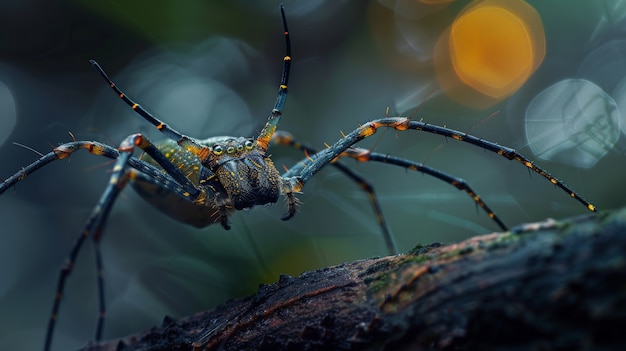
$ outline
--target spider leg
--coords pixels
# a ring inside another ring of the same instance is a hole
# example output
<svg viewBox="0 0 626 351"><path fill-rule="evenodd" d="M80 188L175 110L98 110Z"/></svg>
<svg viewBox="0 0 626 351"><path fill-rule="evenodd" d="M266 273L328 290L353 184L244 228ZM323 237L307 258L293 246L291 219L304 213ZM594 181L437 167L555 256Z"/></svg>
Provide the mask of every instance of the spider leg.
<svg viewBox="0 0 626 351"><path fill-rule="evenodd" d="M391 128L401 131L411 130L427 132L453 138L453 139L469 143L502 156L510 160L516 160L529 169L537 173L567 193L591 211L598 211L595 206L583 198L564 183L554 177L545 170L537 166L514 149L502 146L463 132L418 121L413 121L405 117L390 117L371 121L361 126L350 133L330 147L317 153L313 162L309 162L299 173L294 172L284 175L290 177L291 181L302 186L322 168L328 164L354 144L376 133L377 129L381 127Z"/></svg>
<svg viewBox="0 0 626 351"><path fill-rule="evenodd" d="M126 184L132 173L127 169L127 165L132 153L132 150L121 150L113 169L113 171L106 189L97 204L92 211L82 231L76 240L66 260L61 269L58 280L57 287L52 310L47 329L44 347L44 350L49 350L51 345L57 318L67 278L71 273L78 254L86 238L91 238L94 246L95 253L98 284L99 302L99 314L95 336L96 341L100 340L104 322L105 315L104 284L102 272L102 263L99 244L102 234L103 225L117 196Z"/></svg>
<svg viewBox="0 0 626 351"><path fill-rule="evenodd" d="M330 164L334 166L342 165L337 160L342 157L349 157L361 162L368 162L370 161L390 164L426 174L441 180L455 187L459 190L465 191L472 199L499 227L502 231L508 231L507 227L495 213L469 185L466 181L420 163L380 153L372 152L366 149L350 147L333 159ZM297 178L297 174L301 174L305 168L317 161L318 153L307 157L288 170L283 176L288 177ZM283 137L284 132L277 133L279 139ZM281 143L286 143L290 140L280 140Z"/></svg>
<svg viewBox="0 0 626 351"><path fill-rule="evenodd" d="M115 148L108 145L93 141L75 141L60 145L30 164L3 181L0 185L0 195L18 182L24 180L29 175L53 161L64 159L68 157L74 152L83 149L94 155L98 155L113 159L119 158L119 151ZM171 188L182 197L185 191L174 179L167 174L151 165L144 162L136 158L132 157L127 161L131 167L148 176L159 181L160 185Z"/></svg>
<svg viewBox="0 0 626 351"><path fill-rule="evenodd" d="M94 68L102 77L120 98L136 112L155 127L166 136L188 151L198 156L200 162L205 161L210 151L208 147L202 145L196 140L180 133L150 113L129 97L110 79L106 73L95 60L89 60ZM266 124L257 138L257 144L264 153L280 119L281 113L286 101L287 95L287 87L291 62L291 48L289 34L283 5L281 3L280 8L284 30L285 44L285 53L283 66L277 99Z"/></svg>
<svg viewBox="0 0 626 351"><path fill-rule="evenodd" d="M125 103L146 120L154 126L167 137L172 140L176 141L179 146L183 147L188 151L198 156L200 161L204 161L210 151L209 151L208 147L202 145L196 140L182 134L151 114L119 89L116 85L108 76L95 60L90 60L90 62L94 68Z"/></svg>
<svg viewBox="0 0 626 351"><path fill-rule="evenodd" d="M284 31L285 41L285 53L283 66L277 99L269 117L268 120L257 138L257 144L263 151L265 154L269 143L280 119L287 97L287 89L291 60L291 48L288 28L283 6L281 3L280 8Z"/></svg>
<svg viewBox="0 0 626 351"><path fill-rule="evenodd" d="M16 183L25 179L30 174L53 161L67 158L72 153L81 149L85 149L91 154L104 156L115 160L119 155L118 150L105 144L93 141L75 141L73 142L65 143L55 148L50 152L44 155L37 160L3 181L0 185L0 194L1 194Z"/></svg>
<svg viewBox="0 0 626 351"><path fill-rule="evenodd" d="M117 157L108 185L89 217L82 232L76 240L60 272L51 316L49 322L45 342L45 351L50 348L66 280L72 271L77 256L86 238L91 238L94 246L98 279L99 309L99 314L95 337L96 341L100 340L104 324L105 310L103 268L100 250L100 242L104 225L112 207L120 192L125 187L129 180L139 180L146 181L165 188L190 201L206 201L206 191L197 188L146 138L139 134L133 134L126 138L117 150L107 146L103 148L108 156ZM146 163L131 157L135 147L139 147L153 158L167 173L162 172ZM38 160L31 168L36 169L55 157L44 155L44 161ZM84 144L77 144L69 150L77 151ZM136 168L148 171L144 174ZM67 148L61 148L69 155ZM54 151L50 154L57 155Z"/></svg>
<svg viewBox="0 0 626 351"><path fill-rule="evenodd" d="M394 255L398 253L396 244L386 222L372 184L363 177L350 168L339 162L335 162L331 164L358 185L366 193L375 213L377 221L381 229L389 254ZM276 131L272 138L273 143L276 144L289 146L300 150L309 155L313 155L318 152L314 149L301 143L294 139L292 135L284 131Z"/></svg>
<svg viewBox="0 0 626 351"><path fill-rule="evenodd" d="M372 161L390 164L406 168L407 169L427 174L443 181L455 187L459 190L465 191L479 207L483 209L490 218L504 231L509 231L506 226L495 213L480 197L469 185L465 180L453 176L423 164L400 158L389 155L373 152L369 150L361 148L349 148L340 155L340 157L349 157L361 162L367 162Z"/></svg>

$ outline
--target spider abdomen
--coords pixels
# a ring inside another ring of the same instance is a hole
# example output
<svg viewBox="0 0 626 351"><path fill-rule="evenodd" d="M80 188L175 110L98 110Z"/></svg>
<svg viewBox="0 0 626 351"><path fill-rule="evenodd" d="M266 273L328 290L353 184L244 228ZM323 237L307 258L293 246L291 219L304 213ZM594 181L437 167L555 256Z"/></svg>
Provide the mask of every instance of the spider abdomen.
<svg viewBox="0 0 626 351"><path fill-rule="evenodd" d="M135 191L145 200L164 214L173 219L200 228L220 222L219 211L213 200L202 203L197 203L181 197L165 187L146 181L141 178L137 178L130 182ZM196 156L177 145L175 141L167 140L158 146L159 150L175 165L181 170L194 185L204 188L207 192L209 197L214 197L215 189L212 179L214 175L209 169L201 165ZM149 156L145 155L144 161L160 169L161 167Z"/></svg>

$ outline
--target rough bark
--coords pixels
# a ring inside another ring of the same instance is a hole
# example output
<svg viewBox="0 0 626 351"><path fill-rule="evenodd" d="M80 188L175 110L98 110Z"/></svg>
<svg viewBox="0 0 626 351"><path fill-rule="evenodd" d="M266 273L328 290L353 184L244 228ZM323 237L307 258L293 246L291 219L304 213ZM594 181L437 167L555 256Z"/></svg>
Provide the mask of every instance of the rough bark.
<svg viewBox="0 0 626 351"><path fill-rule="evenodd" d="M518 227L507 233L498 233L475 237L457 244L423 246L401 255L363 260L305 273L298 277L282 276L278 282L264 286L253 296L230 301L215 309L178 320L165 319L162 326L125 338L87 346L88 350L403 350L618 350L626 348L626 209L615 212L581 217L557 222L551 220Z"/></svg>

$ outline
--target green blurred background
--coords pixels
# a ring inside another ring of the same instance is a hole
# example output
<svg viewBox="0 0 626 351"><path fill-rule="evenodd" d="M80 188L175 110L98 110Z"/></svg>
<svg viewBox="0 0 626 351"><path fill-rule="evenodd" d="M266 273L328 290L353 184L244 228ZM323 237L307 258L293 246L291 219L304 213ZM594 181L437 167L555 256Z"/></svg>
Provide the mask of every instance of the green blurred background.
<svg viewBox="0 0 626 351"><path fill-rule="evenodd" d="M626 73L626 45L620 40L625 34L626 1L529 1L544 22L547 52L542 66L514 96L478 110L453 101L440 91L431 60L434 42L470 1L452 1L431 5L408 0L286 1L285 5L292 38L293 61L288 100L280 127L319 149L368 120L383 116L388 106L392 115L401 114L471 133L518 150L561 179L603 210L623 205L625 166L621 105L626 99L620 90ZM70 141L69 131L80 140L98 140L114 146L130 133L141 132L158 141L161 135L117 99L87 61L95 58L126 93L181 132L200 138L217 135L256 136L273 105L282 66L283 36L277 1L67 1L28 0L0 2L0 177L5 178L39 157L14 141L44 153L60 143ZM234 214L230 232L216 226L198 230L164 217L127 188L113 208L103 241L108 316L104 338L120 337L160 323L164 315L180 317L215 306L229 298L253 293L261 282L272 283L282 273L297 275L303 271L387 253L365 193L329 166L306 185L298 215L283 223L283 202ZM0 196L0 347L15 349L38 349L42 344L59 268L106 183L112 164L107 160L78 151L69 159L51 164ZM421 133L381 131L361 146L424 163L465 179L509 225L587 213L586 209L543 179L517 164L467 144ZM465 194L436 179L382 164L359 164L345 160L374 184L384 213L400 249L405 251L417 244L455 241L498 229ZM88 242L67 285L53 347L60 350L79 347L92 338L97 312L96 280L92 250ZM586 121L580 132L593 143L579 143L592 160L582 165L576 149L562 151L557 161L543 160L532 152L537 140L526 136L529 111L540 113L565 101L573 126L578 117ZM580 104L555 95L547 102L534 99L549 86L581 77L594 84ZM303 155L275 146L270 150L277 167L294 165Z"/></svg>

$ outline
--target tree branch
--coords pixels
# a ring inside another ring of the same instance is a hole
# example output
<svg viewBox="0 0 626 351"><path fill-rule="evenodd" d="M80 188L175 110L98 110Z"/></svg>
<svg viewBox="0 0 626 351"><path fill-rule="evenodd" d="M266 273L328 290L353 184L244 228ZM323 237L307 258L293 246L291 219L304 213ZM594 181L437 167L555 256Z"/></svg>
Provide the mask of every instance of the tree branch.
<svg viewBox="0 0 626 351"><path fill-rule="evenodd" d="M518 350L622 349L626 344L626 334L623 330L626 320L626 209L610 213L585 216L557 222L552 220L517 227L509 232L478 236L457 244L420 246L406 254L363 260L305 273L298 277L283 276L274 284L261 286L256 295L230 301L215 309L178 320L165 318L162 326L125 338L86 346L86 350L341 350L357 349L362 350L475 350L479 349Z"/></svg>

